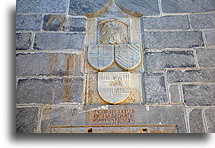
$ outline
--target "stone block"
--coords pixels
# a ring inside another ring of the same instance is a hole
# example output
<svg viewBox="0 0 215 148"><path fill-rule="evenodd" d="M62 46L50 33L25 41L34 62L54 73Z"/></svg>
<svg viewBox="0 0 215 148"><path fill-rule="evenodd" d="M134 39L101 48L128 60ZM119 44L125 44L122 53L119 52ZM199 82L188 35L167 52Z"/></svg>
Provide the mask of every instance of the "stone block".
<svg viewBox="0 0 215 148"><path fill-rule="evenodd" d="M70 103L75 104L82 104L84 100L85 90L84 88L85 82L84 78L74 77L76 78L72 78L52 79L20 79L18 82L16 93L16 103L21 104L33 103L48 104Z"/></svg>
<svg viewBox="0 0 215 148"><path fill-rule="evenodd" d="M211 106L215 105L215 86L214 84L208 85L204 85L186 84L187 85L182 85L184 100L187 106Z"/></svg>
<svg viewBox="0 0 215 148"><path fill-rule="evenodd" d="M131 15L138 16L144 15L145 16L150 16L159 15L160 13L158 5L158 1L156 0L117 0L115 1L118 7L119 7L126 12Z"/></svg>
<svg viewBox="0 0 215 148"><path fill-rule="evenodd" d="M195 63L193 51L164 51L160 52L145 52L145 62L146 70L149 71L162 71L166 68L181 68L194 67L196 66Z"/></svg>
<svg viewBox="0 0 215 148"><path fill-rule="evenodd" d="M189 118L190 132L193 133L205 133L203 121L202 116L202 110L200 109L193 109L189 114Z"/></svg>
<svg viewBox="0 0 215 148"><path fill-rule="evenodd" d="M215 69L213 68L209 69L201 69L185 70L168 70L167 73L167 80L169 83L182 82L215 82Z"/></svg>
<svg viewBox="0 0 215 148"><path fill-rule="evenodd" d="M165 83L164 77L162 73L146 73L144 77L145 94L146 98L146 100L145 98L147 104L160 104L165 103L163 104L169 103L168 99L167 99Z"/></svg>
<svg viewBox="0 0 215 148"><path fill-rule="evenodd" d="M142 89L141 80L142 82L141 74L139 73L131 73L131 80L130 89L130 93L127 99L123 102L120 104L138 104L142 103ZM87 83L88 81L87 90L87 103L90 104L109 104L104 101L103 100L100 96L98 92L98 74L96 73L89 73L87 76Z"/></svg>
<svg viewBox="0 0 215 148"><path fill-rule="evenodd" d="M34 1L30 0L17 0L16 9L17 12L20 13L66 13L67 5L67 0L38 0Z"/></svg>
<svg viewBox="0 0 215 148"><path fill-rule="evenodd" d="M164 31L160 32L150 31L145 31L143 34L143 41L146 49L153 49L172 48L183 48L200 47L204 45L202 34L202 32L198 31Z"/></svg>
<svg viewBox="0 0 215 148"><path fill-rule="evenodd" d="M214 11L215 9L215 1L213 0L163 0L161 1L162 7L162 11L165 13L186 13L199 12L203 12Z"/></svg>
<svg viewBox="0 0 215 148"><path fill-rule="evenodd" d="M64 31L79 32L85 32L86 30L86 19L84 18L75 18L69 17L65 23L64 24L63 29Z"/></svg>
<svg viewBox="0 0 215 148"><path fill-rule="evenodd" d="M215 31L213 30L209 31L204 31L206 41L206 45L209 46L215 46Z"/></svg>
<svg viewBox="0 0 215 148"><path fill-rule="evenodd" d="M41 27L42 17L42 15L41 14L27 15L17 14L16 17L16 30L20 30L35 31L39 31Z"/></svg>
<svg viewBox="0 0 215 148"><path fill-rule="evenodd" d="M192 14L190 15L190 19L191 27L194 29L214 29L215 27L215 17L214 13L210 13L206 14Z"/></svg>
<svg viewBox="0 0 215 148"><path fill-rule="evenodd" d="M38 115L39 109L35 107L25 107L21 108L16 108L16 132L19 133L35 133L37 129L38 123Z"/></svg>
<svg viewBox="0 0 215 148"><path fill-rule="evenodd" d="M215 108L208 108L210 109L205 109L205 117L207 128L209 133L215 133Z"/></svg>
<svg viewBox="0 0 215 148"><path fill-rule="evenodd" d="M67 75L78 76L83 75L83 58L81 54L71 53L73 54L69 54L47 53L34 53L28 54L20 53L16 55L16 75L21 76L26 76L37 75L37 76L44 75L53 75L62 76Z"/></svg>
<svg viewBox="0 0 215 148"><path fill-rule="evenodd" d="M180 97L179 86L177 85L171 85L170 84L169 89L170 97L169 95L171 102L172 103L182 103Z"/></svg>
<svg viewBox="0 0 215 148"><path fill-rule="evenodd" d="M31 46L32 42L32 34L30 33L16 33L16 50L29 50Z"/></svg>
<svg viewBox="0 0 215 148"><path fill-rule="evenodd" d="M84 42L85 34L81 33L36 33L34 45L34 49L43 50L54 50L67 49L82 50L84 45L83 46Z"/></svg>
<svg viewBox="0 0 215 148"><path fill-rule="evenodd" d="M215 48L201 48L196 50L198 63L200 67L215 67Z"/></svg>
<svg viewBox="0 0 215 148"><path fill-rule="evenodd" d="M189 29L188 16L186 15L171 15L173 16L169 15L171 16L154 17L143 17L142 20L143 29L157 29L161 30L170 29Z"/></svg>

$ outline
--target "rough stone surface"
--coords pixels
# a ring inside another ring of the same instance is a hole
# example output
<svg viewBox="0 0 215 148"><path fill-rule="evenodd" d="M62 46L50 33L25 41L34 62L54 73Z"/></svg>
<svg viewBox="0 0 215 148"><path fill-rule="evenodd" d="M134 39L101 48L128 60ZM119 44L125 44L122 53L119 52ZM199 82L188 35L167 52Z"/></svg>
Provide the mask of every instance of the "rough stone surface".
<svg viewBox="0 0 215 148"><path fill-rule="evenodd" d="M146 70L149 71L161 71L165 69L166 68L179 68L194 67L196 66L195 63L193 51L164 51L160 52L146 52L145 55L145 60Z"/></svg>
<svg viewBox="0 0 215 148"><path fill-rule="evenodd" d="M191 27L194 29L214 29L215 27L215 17L214 13L210 13L208 14L192 14L190 15Z"/></svg>
<svg viewBox="0 0 215 148"><path fill-rule="evenodd" d="M143 16L148 16L159 15L160 13L158 5L158 1L156 0L117 0L115 1L118 7L119 7L126 12L132 15L138 16L145 15Z"/></svg>
<svg viewBox="0 0 215 148"><path fill-rule="evenodd" d="M198 63L200 67L215 67L215 48L201 48L196 50L197 55Z"/></svg>
<svg viewBox="0 0 215 148"><path fill-rule="evenodd" d="M168 70L167 73L167 80L169 83L180 82L215 82L215 69L213 68L209 69L201 69L185 70Z"/></svg>
<svg viewBox="0 0 215 148"><path fill-rule="evenodd" d="M106 7L108 6L109 0L101 0L103 1L99 0L70 0L69 9L69 14L74 16L79 15L84 16L82 15L87 15L95 13L95 15L98 15L105 10Z"/></svg>
<svg viewBox="0 0 215 148"><path fill-rule="evenodd" d="M39 53L25 54L21 54L21 53L16 55L16 75L21 76L38 75L36 76L43 75L56 75L61 76L66 75L70 75L74 76L83 75L83 59L82 55L76 54L67 54L47 53Z"/></svg>
<svg viewBox="0 0 215 148"><path fill-rule="evenodd" d="M145 84L142 86L145 86L145 91L146 103L149 104L157 104L168 103L168 101L166 93L166 89L165 85L164 76L160 73L147 73L149 74L145 74L144 79Z"/></svg>
<svg viewBox="0 0 215 148"><path fill-rule="evenodd" d="M204 31L205 36L206 40L206 45L209 46L215 46L215 31L213 30L209 31Z"/></svg>
<svg viewBox="0 0 215 148"><path fill-rule="evenodd" d="M165 31L159 32L149 31L145 31L143 34L143 41L146 49L151 49L170 48L185 48L196 47L200 46L200 47L204 45L202 36L202 32L198 31Z"/></svg>
<svg viewBox="0 0 215 148"><path fill-rule="evenodd" d="M189 29L188 16L186 15L174 15L170 16L156 17L143 17L142 21L143 25L143 29L158 29L162 30L169 29Z"/></svg>
<svg viewBox="0 0 215 148"><path fill-rule="evenodd" d="M170 95L171 103L181 103L180 97L179 86L177 85L170 85L169 87L169 91Z"/></svg>
<svg viewBox="0 0 215 148"><path fill-rule="evenodd" d="M16 30L20 30L39 31L41 26L42 19L42 15L38 14L30 15L25 15L17 14L16 17Z"/></svg>
<svg viewBox="0 0 215 148"><path fill-rule="evenodd" d="M185 102L187 106L210 106L215 105L215 85L200 85L189 84L185 85L182 85L183 89L184 102Z"/></svg>
<svg viewBox="0 0 215 148"><path fill-rule="evenodd" d="M34 49L45 50L54 50L65 49L69 49L82 50L84 42L84 39L85 35L81 33L36 33L34 45Z"/></svg>
<svg viewBox="0 0 215 148"><path fill-rule="evenodd" d="M39 109L35 107L27 107L23 108L16 108L16 132L19 133L31 133L35 132L38 124L38 113Z"/></svg>
<svg viewBox="0 0 215 148"><path fill-rule="evenodd" d="M210 109L205 109L205 113L206 123L208 130L209 133L215 133L215 113L214 115L215 111L215 108L208 108Z"/></svg>
<svg viewBox="0 0 215 148"><path fill-rule="evenodd" d="M26 50L30 49L32 42L32 34L30 33L16 33L16 50Z"/></svg>
<svg viewBox="0 0 215 148"><path fill-rule="evenodd" d="M67 0L33 0L35 1L29 0L17 0L16 9L17 12L20 13L65 13L67 8Z"/></svg>
<svg viewBox="0 0 215 148"><path fill-rule="evenodd" d="M86 19L84 18L75 18L69 17L65 23L64 24L63 30L65 31L78 32L85 32L86 30Z"/></svg>
<svg viewBox="0 0 215 148"><path fill-rule="evenodd" d="M65 103L65 102L69 103L78 104L82 104L84 99L85 90L84 87L84 83L85 83L83 78L64 78L60 79L22 79L18 81L18 83L16 93L16 103L20 104L27 103L35 103L48 104L52 104Z"/></svg>
<svg viewBox="0 0 215 148"><path fill-rule="evenodd" d="M190 112L189 116L190 132L193 133L203 133L205 132L203 123L202 114L202 110L200 109L194 109Z"/></svg>
<svg viewBox="0 0 215 148"><path fill-rule="evenodd" d="M184 13L201 12L214 11L215 9L215 1L213 0L162 0L162 11L165 13Z"/></svg>

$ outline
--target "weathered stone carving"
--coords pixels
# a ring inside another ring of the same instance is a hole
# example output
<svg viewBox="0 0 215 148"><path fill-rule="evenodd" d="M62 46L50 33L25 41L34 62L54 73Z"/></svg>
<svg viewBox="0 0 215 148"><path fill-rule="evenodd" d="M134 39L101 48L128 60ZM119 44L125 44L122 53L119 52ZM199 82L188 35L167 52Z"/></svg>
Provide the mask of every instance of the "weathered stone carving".
<svg viewBox="0 0 215 148"><path fill-rule="evenodd" d="M109 20L103 21L99 23L98 27L99 31L98 37L100 45L101 44L119 44L128 43L128 27L129 25L119 20L115 19L111 19Z"/></svg>
<svg viewBox="0 0 215 148"><path fill-rule="evenodd" d="M109 103L112 104L118 104L126 100L129 95L130 91L130 72L99 72L98 75L98 90L99 94L104 101Z"/></svg>
<svg viewBox="0 0 215 148"><path fill-rule="evenodd" d="M114 60L114 46L110 45L89 45L88 48L88 54L87 52L88 60L89 64L95 69L99 71L102 71L108 68L113 64Z"/></svg>
<svg viewBox="0 0 215 148"><path fill-rule="evenodd" d="M140 47L141 49L140 45L134 44L124 44L120 45L115 45L115 60L116 62L122 69L127 70L132 70L138 67L141 62L141 56Z"/></svg>

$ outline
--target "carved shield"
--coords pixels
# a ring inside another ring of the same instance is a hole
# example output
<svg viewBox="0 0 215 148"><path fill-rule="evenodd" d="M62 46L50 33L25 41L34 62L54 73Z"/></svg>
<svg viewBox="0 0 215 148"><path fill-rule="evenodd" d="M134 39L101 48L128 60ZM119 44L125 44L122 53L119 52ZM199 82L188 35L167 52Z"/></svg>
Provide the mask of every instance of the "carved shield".
<svg viewBox="0 0 215 148"><path fill-rule="evenodd" d="M141 62L141 49L140 45L136 44L123 44L119 45L115 45L115 60L116 62L122 69L127 70L132 70L138 67Z"/></svg>
<svg viewBox="0 0 215 148"><path fill-rule="evenodd" d="M104 101L109 103L112 104L118 104L124 101L128 98L130 91L130 72L99 72L98 75L98 90L99 94Z"/></svg>
<svg viewBox="0 0 215 148"><path fill-rule="evenodd" d="M114 46L112 45L89 45L88 47L87 58L90 65L95 69L99 71L102 71L108 68L113 64L114 60Z"/></svg>

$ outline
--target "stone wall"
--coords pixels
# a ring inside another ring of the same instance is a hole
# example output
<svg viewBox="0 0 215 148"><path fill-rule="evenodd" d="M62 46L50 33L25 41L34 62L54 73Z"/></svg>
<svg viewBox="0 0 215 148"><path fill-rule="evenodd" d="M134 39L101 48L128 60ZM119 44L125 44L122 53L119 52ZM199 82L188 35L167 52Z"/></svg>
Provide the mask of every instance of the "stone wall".
<svg viewBox="0 0 215 148"><path fill-rule="evenodd" d="M96 0L40 0L36 1L24 0L17 0L16 29L16 100L17 132L26 133L42 133L51 131L50 126L61 126L95 124L100 122L96 119L90 119L95 110L123 110L135 108L135 120L128 123L121 123L126 125L130 124L135 125L140 123L144 125L159 124L178 126L178 132L185 133L215 133L215 16L215 0L179 0L175 1L171 0L118 0L112 1L106 0L102 1ZM86 72L85 43L86 39L86 34L90 28L87 28L86 22L91 18L100 15L113 17L132 15L141 19L140 31L142 42L144 48L143 55L143 68L137 84L141 83L143 94L141 101L133 105L116 105L100 104L88 105L88 85L97 85L95 76ZM121 9L110 8L113 4Z"/></svg>

